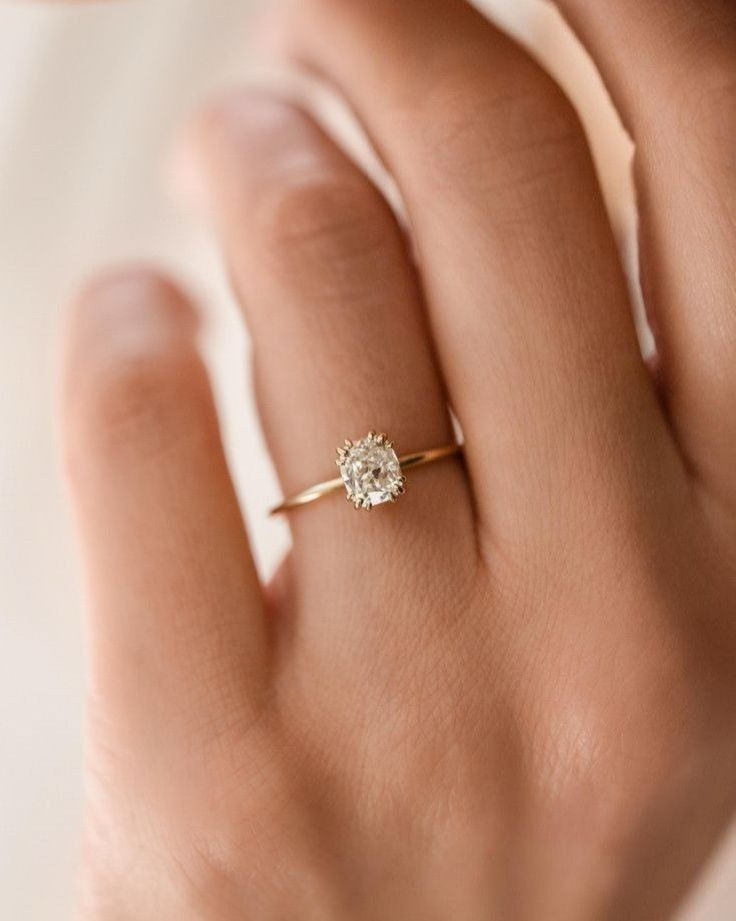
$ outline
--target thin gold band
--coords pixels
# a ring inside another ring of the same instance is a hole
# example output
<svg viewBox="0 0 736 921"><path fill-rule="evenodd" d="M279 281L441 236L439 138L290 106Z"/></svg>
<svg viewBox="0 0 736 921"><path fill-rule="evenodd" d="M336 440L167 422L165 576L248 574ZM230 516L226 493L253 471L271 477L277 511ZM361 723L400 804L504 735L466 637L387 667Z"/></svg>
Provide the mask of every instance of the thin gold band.
<svg viewBox="0 0 736 921"><path fill-rule="evenodd" d="M319 483L286 500L270 512L272 516L310 503L339 490L345 486L341 477L333 479ZM462 445L454 444L438 448L412 453L399 458L399 463L403 471L408 469L415 468L459 454L462 450Z"/></svg>

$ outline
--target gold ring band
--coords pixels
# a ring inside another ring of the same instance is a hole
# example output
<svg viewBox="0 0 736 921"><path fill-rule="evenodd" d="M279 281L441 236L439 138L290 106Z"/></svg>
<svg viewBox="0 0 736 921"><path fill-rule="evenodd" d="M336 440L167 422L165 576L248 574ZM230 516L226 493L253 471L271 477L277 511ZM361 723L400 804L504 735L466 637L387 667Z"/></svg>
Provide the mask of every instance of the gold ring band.
<svg viewBox="0 0 736 921"><path fill-rule="evenodd" d="M271 515L279 514L316 501L343 488L347 489L347 499L358 508L370 509L381 502L393 502L403 493L406 479L403 475L405 471L460 454L463 446L456 444L415 452L398 457L388 437L371 432L363 439L356 443L346 441L343 447L339 448L337 464L341 470L341 476L318 483L287 499L271 511ZM377 470L366 470L364 460L367 454L371 463L379 465ZM355 486L355 467L363 471L361 480L359 472L360 487ZM370 486L365 486L367 478Z"/></svg>

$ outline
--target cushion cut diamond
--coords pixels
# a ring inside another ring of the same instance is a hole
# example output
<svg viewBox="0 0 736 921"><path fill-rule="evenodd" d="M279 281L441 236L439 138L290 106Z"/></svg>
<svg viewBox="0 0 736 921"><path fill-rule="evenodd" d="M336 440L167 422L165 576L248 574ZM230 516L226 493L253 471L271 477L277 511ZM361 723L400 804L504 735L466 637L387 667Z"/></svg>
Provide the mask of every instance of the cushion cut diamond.
<svg viewBox="0 0 736 921"><path fill-rule="evenodd" d="M338 466L347 491L347 495L357 508L369 509L374 506L395 500L403 491L405 482L397 455L392 444L385 435L370 434L355 444L346 441L345 447L339 449Z"/></svg>

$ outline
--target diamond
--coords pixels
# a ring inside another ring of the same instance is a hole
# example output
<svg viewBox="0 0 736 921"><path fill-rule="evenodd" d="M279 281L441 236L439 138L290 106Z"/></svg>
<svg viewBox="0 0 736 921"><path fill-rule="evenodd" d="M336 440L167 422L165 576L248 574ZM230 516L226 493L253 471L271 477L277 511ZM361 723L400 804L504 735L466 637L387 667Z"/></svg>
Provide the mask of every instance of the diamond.
<svg viewBox="0 0 736 921"><path fill-rule="evenodd" d="M347 497L357 508L370 509L374 506L393 501L404 491L405 479L402 474L399 460L392 444L385 435L372 432L356 443L346 441L345 446L339 449L337 462L347 493Z"/></svg>

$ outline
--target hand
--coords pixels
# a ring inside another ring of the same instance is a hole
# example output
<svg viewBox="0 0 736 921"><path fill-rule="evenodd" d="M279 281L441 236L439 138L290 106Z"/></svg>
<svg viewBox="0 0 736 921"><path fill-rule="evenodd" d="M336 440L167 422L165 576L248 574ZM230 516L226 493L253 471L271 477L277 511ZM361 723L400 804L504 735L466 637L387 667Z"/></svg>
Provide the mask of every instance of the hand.
<svg viewBox="0 0 736 921"><path fill-rule="evenodd" d="M294 548L271 586L260 588L222 449L207 378L195 346L195 312L173 284L143 268L107 274L86 288L72 319L65 404L66 442L90 585L92 674L86 849L81 917L86 920L279 919L654 921L670 914L731 816L736 790L736 182L732 165L736 128L736 14L716 0L561 2L596 57L636 141L646 294L657 333L659 369L656 385L639 354L627 291L583 132L560 89L517 47L460 0L294 0L283 26L295 54L346 94L404 194L418 267L385 200L306 114L264 93L242 92L213 104L198 123L199 155L230 270L254 340L257 392L268 441L286 495L330 475L334 444L376 428L390 432L403 452L450 442L449 402L463 426L466 456L416 470L401 501L366 514L331 496L290 514Z"/></svg>

